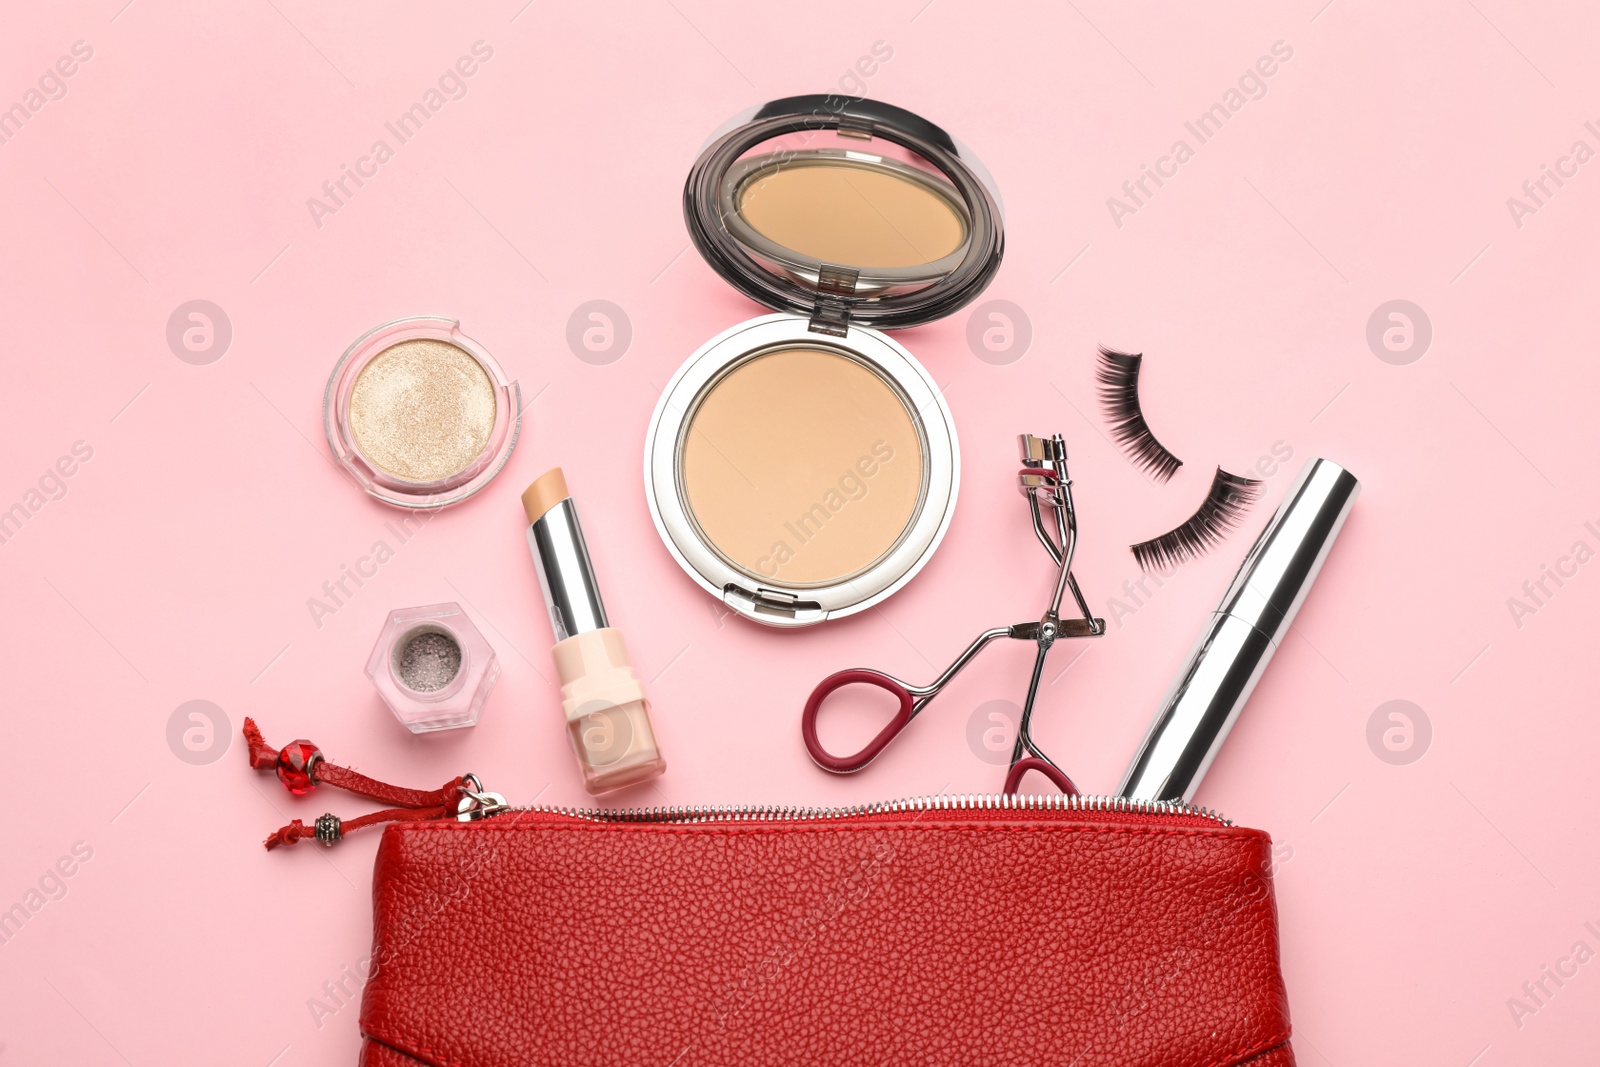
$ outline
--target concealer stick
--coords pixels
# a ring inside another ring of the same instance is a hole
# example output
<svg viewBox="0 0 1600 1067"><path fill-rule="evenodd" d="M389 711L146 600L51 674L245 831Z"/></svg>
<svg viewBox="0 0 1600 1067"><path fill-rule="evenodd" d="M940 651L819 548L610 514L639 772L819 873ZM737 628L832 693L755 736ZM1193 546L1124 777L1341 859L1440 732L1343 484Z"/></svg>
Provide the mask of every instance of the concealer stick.
<svg viewBox="0 0 1600 1067"><path fill-rule="evenodd" d="M666 770L652 728L644 689L631 665L621 633L609 626L577 512L560 468L552 468L533 482L521 496L529 523L527 535L556 642L552 650L570 739L584 776L585 788L592 794L604 793L656 777Z"/></svg>

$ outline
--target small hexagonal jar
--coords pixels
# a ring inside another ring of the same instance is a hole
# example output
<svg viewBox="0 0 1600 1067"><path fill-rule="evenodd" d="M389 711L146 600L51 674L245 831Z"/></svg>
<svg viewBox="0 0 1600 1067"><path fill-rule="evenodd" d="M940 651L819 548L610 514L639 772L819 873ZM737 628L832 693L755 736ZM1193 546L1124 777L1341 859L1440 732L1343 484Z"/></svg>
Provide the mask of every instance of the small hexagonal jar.
<svg viewBox="0 0 1600 1067"><path fill-rule="evenodd" d="M455 602L394 610L390 612L367 663L365 672L400 723L415 734L475 725L501 670L493 648Z"/></svg>

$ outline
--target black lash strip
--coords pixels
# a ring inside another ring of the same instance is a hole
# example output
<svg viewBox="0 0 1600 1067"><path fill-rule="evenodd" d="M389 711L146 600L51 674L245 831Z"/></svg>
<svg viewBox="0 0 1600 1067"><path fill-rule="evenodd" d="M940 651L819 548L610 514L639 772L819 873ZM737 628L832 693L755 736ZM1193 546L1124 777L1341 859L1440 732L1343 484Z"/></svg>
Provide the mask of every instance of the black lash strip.
<svg viewBox="0 0 1600 1067"><path fill-rule="evenodd" d="M1167 482L1183 463L1157 440L1150 429L1142 412L1137 384L1143 354L1124 354L1101 346L1097 374L1102 408L1112 423L1111 434L1136 465L1150 473L1160 482Z"/></svg>
<svg viewBox="0 0 1600 1067"><path fill-rule="evenodd" d="M1251 504L1261 495L1262 482L1230 474L1218 467L1209 491L1197 511L1183 523L1159 537L1130 546L1141 568L1146 571L1173 567L1199 556L1224 538L1238 523Z"/></svg>

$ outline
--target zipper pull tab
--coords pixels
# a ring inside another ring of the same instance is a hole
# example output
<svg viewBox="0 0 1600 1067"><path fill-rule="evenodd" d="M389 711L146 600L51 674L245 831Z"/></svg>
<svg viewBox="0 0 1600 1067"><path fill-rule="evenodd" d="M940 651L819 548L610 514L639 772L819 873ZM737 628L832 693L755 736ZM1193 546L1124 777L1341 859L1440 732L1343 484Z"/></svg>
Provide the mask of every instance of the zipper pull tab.
<svg viewBox="0 0 1600 1067"><path fill-rule="evenodd" d="M259 770L274 770L282 783L293 795L304 796L323 783L390 806L346 821L329 812L317 818L310 828L297 818L270 835L264 843L268 850L312 837L328 848L340 841L346 834L370 825L396 821L426 821L457 818L468 822L509 808L502 795L485 792L474 774L461 775L435 790L418 790L390 785L326 760L317 746L302 739L279 750L266 743L254 720L246 717L243 728L250 767Z"/></svg>
<svg viewBox="0 0 1600 1067"><path fill-rule="evenodd" d="M456 807L455 820L461 822L473 822L507 811L510 807L504 796L498 793L483 790L476 776L470 773L464 776L460 787L462 795Z"/></svg>

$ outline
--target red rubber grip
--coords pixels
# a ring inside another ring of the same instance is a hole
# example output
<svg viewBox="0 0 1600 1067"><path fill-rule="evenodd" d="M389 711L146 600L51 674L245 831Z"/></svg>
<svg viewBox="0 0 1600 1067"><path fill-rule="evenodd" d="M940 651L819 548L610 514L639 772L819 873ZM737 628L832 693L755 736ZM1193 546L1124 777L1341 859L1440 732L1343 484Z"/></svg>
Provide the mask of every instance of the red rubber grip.
<svg viewBox="0 0 1600 1067"><path fill-rule="evenodd" d="M867 669L849 669L828 676L813 691L807 701L802 716L802 735L809 754L820 767L834 773L849 773L860 770L873 760L882 750L911 720L913 713L913 697L902 683L880 672ZM839 757L827 752L823 747L817 733L817 719L820 707L827 697L844 686L857 683L870 684L894 694L899 699L899 709L890 721L863 749L851 756Z"/></svg>
<svg viewBox="0 0 1600 1067"><path fill-rule="evenodd" d="M1069 777L1053 765L1039 758L1028 756L1012 764L1008 772L1003 789L1004 794L1014 794L1022 778L1030 770L1038 771L1046 777L1066 795L1078 795L1079 791Z"/></svg>

